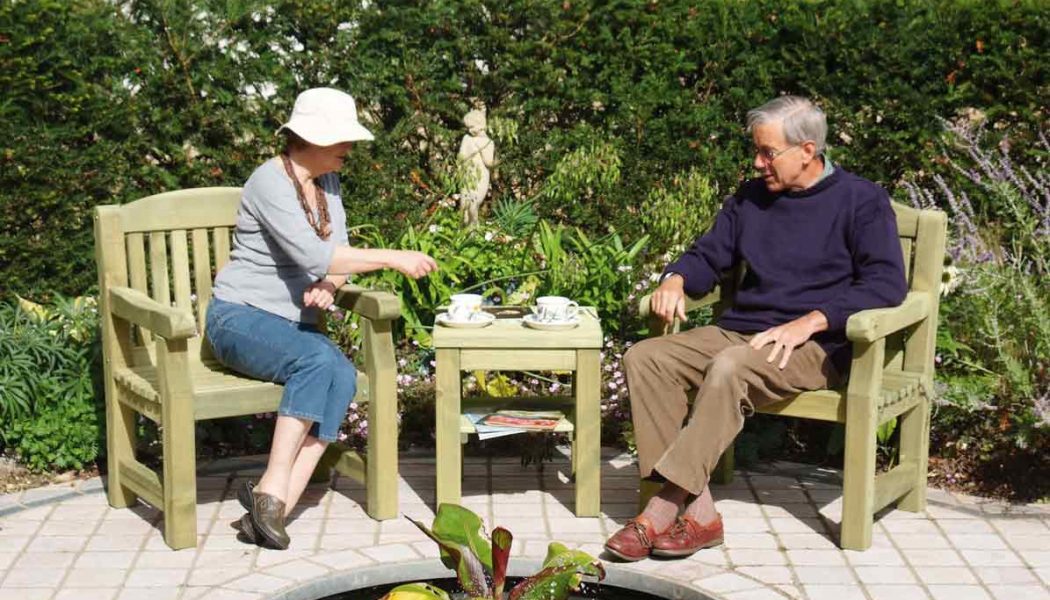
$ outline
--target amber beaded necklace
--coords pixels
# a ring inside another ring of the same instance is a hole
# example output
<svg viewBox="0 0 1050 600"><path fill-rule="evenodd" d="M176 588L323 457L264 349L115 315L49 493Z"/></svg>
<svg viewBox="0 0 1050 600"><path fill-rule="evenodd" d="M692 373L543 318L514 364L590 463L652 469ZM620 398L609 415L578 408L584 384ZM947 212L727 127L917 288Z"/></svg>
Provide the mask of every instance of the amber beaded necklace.
<svg viewBox="0 0 1050 600"><path fill-rule="evenodd" d="M330 218L326 196L318 180L314 178L314 183L316 198L317 211L320 217L319 221L309 206L302 186L297 176L295 175L290 157L286 154L281 154L282 162L289 177L292 181L300 204L305 213L309 223L319 237L323 240L328 240L331 234Z"/></svg>

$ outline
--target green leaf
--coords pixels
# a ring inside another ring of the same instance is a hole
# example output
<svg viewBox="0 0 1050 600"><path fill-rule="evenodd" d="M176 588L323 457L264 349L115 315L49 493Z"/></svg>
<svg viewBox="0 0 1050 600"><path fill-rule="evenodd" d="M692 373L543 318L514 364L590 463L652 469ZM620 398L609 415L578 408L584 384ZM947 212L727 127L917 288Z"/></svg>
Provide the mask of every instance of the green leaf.
<svg viewBox="0 0 1050 600"><path fill-rule="evenodd" d="M486 597L491 593L486 576L492 572L492 548L484 533L482 520L475 513L459 505L442 503L439 507L433 523L433 531L420 522L409 518L416 526L441 547L441 560L447 567L456 571L460 584L468 595L475 597Z"/></svg>
<svg viewBox="0 0 1050 600"><path fill-rule="evenodd" d="M602 563L592 556L582 551L570 550L561 543L553 542L548 546L548 553L540 572L522 581L510 591L509 600L565 600L572 591L577 591L584 576L591 576L600 581L606 576Z"/></svg>
<svg viewBox="0 0 1050 600"><path fill-rule="evenodd" d="M399 586L391 591L379 600L450 600L448 593L441 589L427 583L412 583Z"/></svg>

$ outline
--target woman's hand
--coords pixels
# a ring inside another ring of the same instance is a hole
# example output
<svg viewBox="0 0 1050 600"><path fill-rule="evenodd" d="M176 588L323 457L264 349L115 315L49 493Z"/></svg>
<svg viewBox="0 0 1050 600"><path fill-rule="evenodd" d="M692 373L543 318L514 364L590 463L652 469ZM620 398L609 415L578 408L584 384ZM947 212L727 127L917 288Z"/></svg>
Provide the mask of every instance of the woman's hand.
<svg viewBox="0 0 1050 600"><path fill-rule="evenodd" d="M437 263L433 258L423 252L398 250L400 251L394 251L390 261L390 266L409 277L416 279L423 277L438 269Z"/></svg>
<svg viewBox="0 0 1050 600"><path fill-rule="evenodd" d="M306 307L316 307L322 310L326 310L333 304L336 290L334 283L326 279L323 279L312 284L304 291L303 302Z"/></svg>

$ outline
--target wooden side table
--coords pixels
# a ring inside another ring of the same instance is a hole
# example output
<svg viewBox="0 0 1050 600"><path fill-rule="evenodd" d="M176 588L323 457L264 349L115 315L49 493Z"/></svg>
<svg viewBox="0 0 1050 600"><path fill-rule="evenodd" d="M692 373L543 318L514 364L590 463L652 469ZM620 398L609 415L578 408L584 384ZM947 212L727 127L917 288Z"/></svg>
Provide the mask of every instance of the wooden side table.
<svg viewBox="0 0 1050 600"><path fill-rule="evenodd" d="M577 516L597 517L600 510L600 351L602 340L600 324L593 309L581 307L579 327L563 331L541 331L526 327L520 318L498 318L489 326L477 329L450 328L438 325L433 329L433 342L436 352L436 494L438 503L459 503L461 496L462 459L461 436L473 432L473 426L462 414L462 371L532 370L569 371L573 373L573 409L570 414L573 439L573 466L575 473L575 508Z"/></svg>

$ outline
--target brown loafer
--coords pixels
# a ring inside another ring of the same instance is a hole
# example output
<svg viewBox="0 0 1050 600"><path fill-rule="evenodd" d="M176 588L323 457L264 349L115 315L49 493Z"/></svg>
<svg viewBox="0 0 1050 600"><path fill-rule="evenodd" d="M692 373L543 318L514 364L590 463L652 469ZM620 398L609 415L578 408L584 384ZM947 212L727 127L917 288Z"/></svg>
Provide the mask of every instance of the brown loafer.
<svg viewBox="0 0 1050 600"><path fill-rule="evenodd" d="M606 542L604 546L609 553L622 560L632 562L647 558L652 548L652 541L657 537L657 533L648 518L639 516L628 521L625 526L610 537Z"/></svg>
<svg viewBox="0 0 1050 600"><path fill-rule="evenodd" d="M667 557L682 557L691 555L701 549L722 545L724 538L723 519L718 515L716 519L706 524L701 524L688 516L681 516L669 530L654 539L652 545L652 555Z"/></svg>
<svg viewBox="0 0 1050 600"><path fill-rule="evenodd" d="M238 532L237 540L250 544L257 544L258 542L254 527L251 522L250 515L246 513L240 518L232 522L230 526Z"/></svg>
<svg viewBox="0 0 1050 600"><path fill-rule="evenodd" d="M285 530L284 515L286 503L271 495L250 490L249 495L252 501L248 514L250 522L254 529L256 538L270 547L278 549L286 549L291 541Z"/></svg>
<svg viewBox="0 0 1050 600"><path fill-rule="evenodd" d="M237 492L237 498L242 507L247 511L251 511L253 502L253 490L256 482L246 481Z"/></svg>

